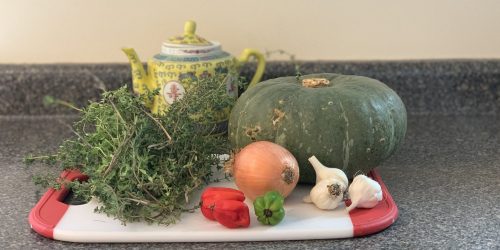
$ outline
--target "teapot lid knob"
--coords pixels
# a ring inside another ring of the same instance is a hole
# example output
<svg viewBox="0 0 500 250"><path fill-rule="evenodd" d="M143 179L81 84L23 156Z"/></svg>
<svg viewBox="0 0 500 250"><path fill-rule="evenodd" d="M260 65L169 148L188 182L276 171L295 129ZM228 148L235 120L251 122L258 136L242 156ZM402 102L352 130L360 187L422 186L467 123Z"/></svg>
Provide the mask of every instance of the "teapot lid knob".
<svg viewBox="0 0 500 250"><path fill-rule="evenodd" d="M193 36L195 34L196 28L196 23L194 21L190 20L188 22L187 20L184 26L184 35L187 36Z"/></svg>
<svg viewBox="0 0 500 250"><path fill-rule="evenodd" d="M186 22L185 21L184 30L184 34L181 36L176 36L169 39L169 43L172 44L192 45L195 46L205 46L212 45L212 43L205 39L196 35L195 33L196 29L196 24L194 21L190 20Z"/></svg>

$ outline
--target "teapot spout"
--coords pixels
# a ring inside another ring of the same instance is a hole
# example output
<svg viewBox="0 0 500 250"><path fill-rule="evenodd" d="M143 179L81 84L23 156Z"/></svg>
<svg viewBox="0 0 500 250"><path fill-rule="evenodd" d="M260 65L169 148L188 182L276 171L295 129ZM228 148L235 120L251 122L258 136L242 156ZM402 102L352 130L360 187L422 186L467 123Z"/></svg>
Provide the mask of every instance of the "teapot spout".
<svg viewBox="0 0 500 250"><path fill-rule="evenodd" d="M122 50L127 56L129 60L131 66L132 82L134 92L140 94L144 94L145 92L145 88L148 87L148 77L142 64L137 54L133 48L123 48Z"/></svg>

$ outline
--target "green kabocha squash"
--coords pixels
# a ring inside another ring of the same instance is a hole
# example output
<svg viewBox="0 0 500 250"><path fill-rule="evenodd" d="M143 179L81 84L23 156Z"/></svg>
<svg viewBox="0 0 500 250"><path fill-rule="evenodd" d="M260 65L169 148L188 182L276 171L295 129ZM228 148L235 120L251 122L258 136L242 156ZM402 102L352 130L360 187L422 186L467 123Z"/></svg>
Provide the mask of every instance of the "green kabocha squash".
<svg viewBox="0 0 500 250"><path fill-rule="evenodd" d="M350 179L357 173L366 173L391 155L402 142L406 132L407 121L405 105L394 91L380 81L366 77L325 73L306 75L299 78L293 77L283 77L264 81L247 90L238 100L231 113L229 121L229 138L233 148L239 149L254 141L264 140L274 142L285 147L295 156L299 163L301 183L315 183L315 173L307 158L315 155L325 166L342 169Z"/></svg>

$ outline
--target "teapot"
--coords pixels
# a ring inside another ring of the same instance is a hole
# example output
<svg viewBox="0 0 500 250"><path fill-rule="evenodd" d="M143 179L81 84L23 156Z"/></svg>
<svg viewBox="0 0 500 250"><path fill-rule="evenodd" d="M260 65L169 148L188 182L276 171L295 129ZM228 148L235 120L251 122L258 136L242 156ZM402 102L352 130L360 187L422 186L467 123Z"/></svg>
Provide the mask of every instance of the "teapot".
<svg viewBox="0 0 500 250"><path fill-rule="evenodd" d="M249 84L250 87L259 82L264 72L265 66L265 62L263 54L253 49L245 49L237 59L230 54L222 50L220 42L209 41L195 34L197 24L193 21L186 21L184 28L184 34L181 36L176 36L163 43L161 47L161 52L148 60L146 72L135 50L131 48L122 48L123 52L127 55L131 66L133 91L139 94L144 94L147 90L152 91L159 88L159 94L154 97L151 103L146 103L146 106L150 108L152 113L159 114L163 114L173 102L183 97L191 85L200 79L222 73L232 75L232 77L226 77L227 93L236 98L238 95L238 88L234 80L236 76L233 69L238 69L252 57L257 58L257 69L252 79Z"/></svg>

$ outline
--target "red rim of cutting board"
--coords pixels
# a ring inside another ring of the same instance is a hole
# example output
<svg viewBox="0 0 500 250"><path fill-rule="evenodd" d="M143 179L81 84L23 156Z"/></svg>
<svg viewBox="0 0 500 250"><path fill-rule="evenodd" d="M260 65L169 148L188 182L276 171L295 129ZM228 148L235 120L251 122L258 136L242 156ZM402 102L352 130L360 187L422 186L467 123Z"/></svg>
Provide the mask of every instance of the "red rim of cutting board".
<svg viewBox="0 0 500 250"><path fill-rule="evenodd" d="M29 222L32 229L41 235L48 238L53 239L53 230L66 212L69 206L63 202L70 190L62 186L61 189L57 190L50 188L41 198L29 214ZM88 177L77 170L66 170L61 173L60 178L70 181L77 179L83 181L87 181Z"/></svg>
<svg viewBox="0 0 500 250"><path fill-rule="evenodd" d="M372 170L368 175L380 184L383 194L383 199L375 207L368 209L360 209L356 208L350 211L349 215L353 225L353 237L365 236L371 234L382 231L394 223L398 216L398 209L393 199L384 183L376 170ZM53 239L53 232L58 223L64 215L69 207L69 205L63 202L70 190L63 186L61 189L57 190L51 188L44 194L29 214L29 222L32 229L41 235L48 238ZM77 170L66 170L61 173L60 178L71 181L76 179L85 181L89 178ZM347 200L346 206L350 205L350 200Z"/></svg>
<svg viewBox="0 0 500 250"><path fill-rule="evenodd" d="M375 207L367 209L360 208L356 208L350 211L349 213L353 226L353 237L365 236L371 234L382 231L394 223L398 216L398 209L394 201L387 188L383 182L378 172L374 169L367 175L369 176L380 184L383 195L383 199ZM350 200L346 201L346 206L350 205Z"/></svg>

